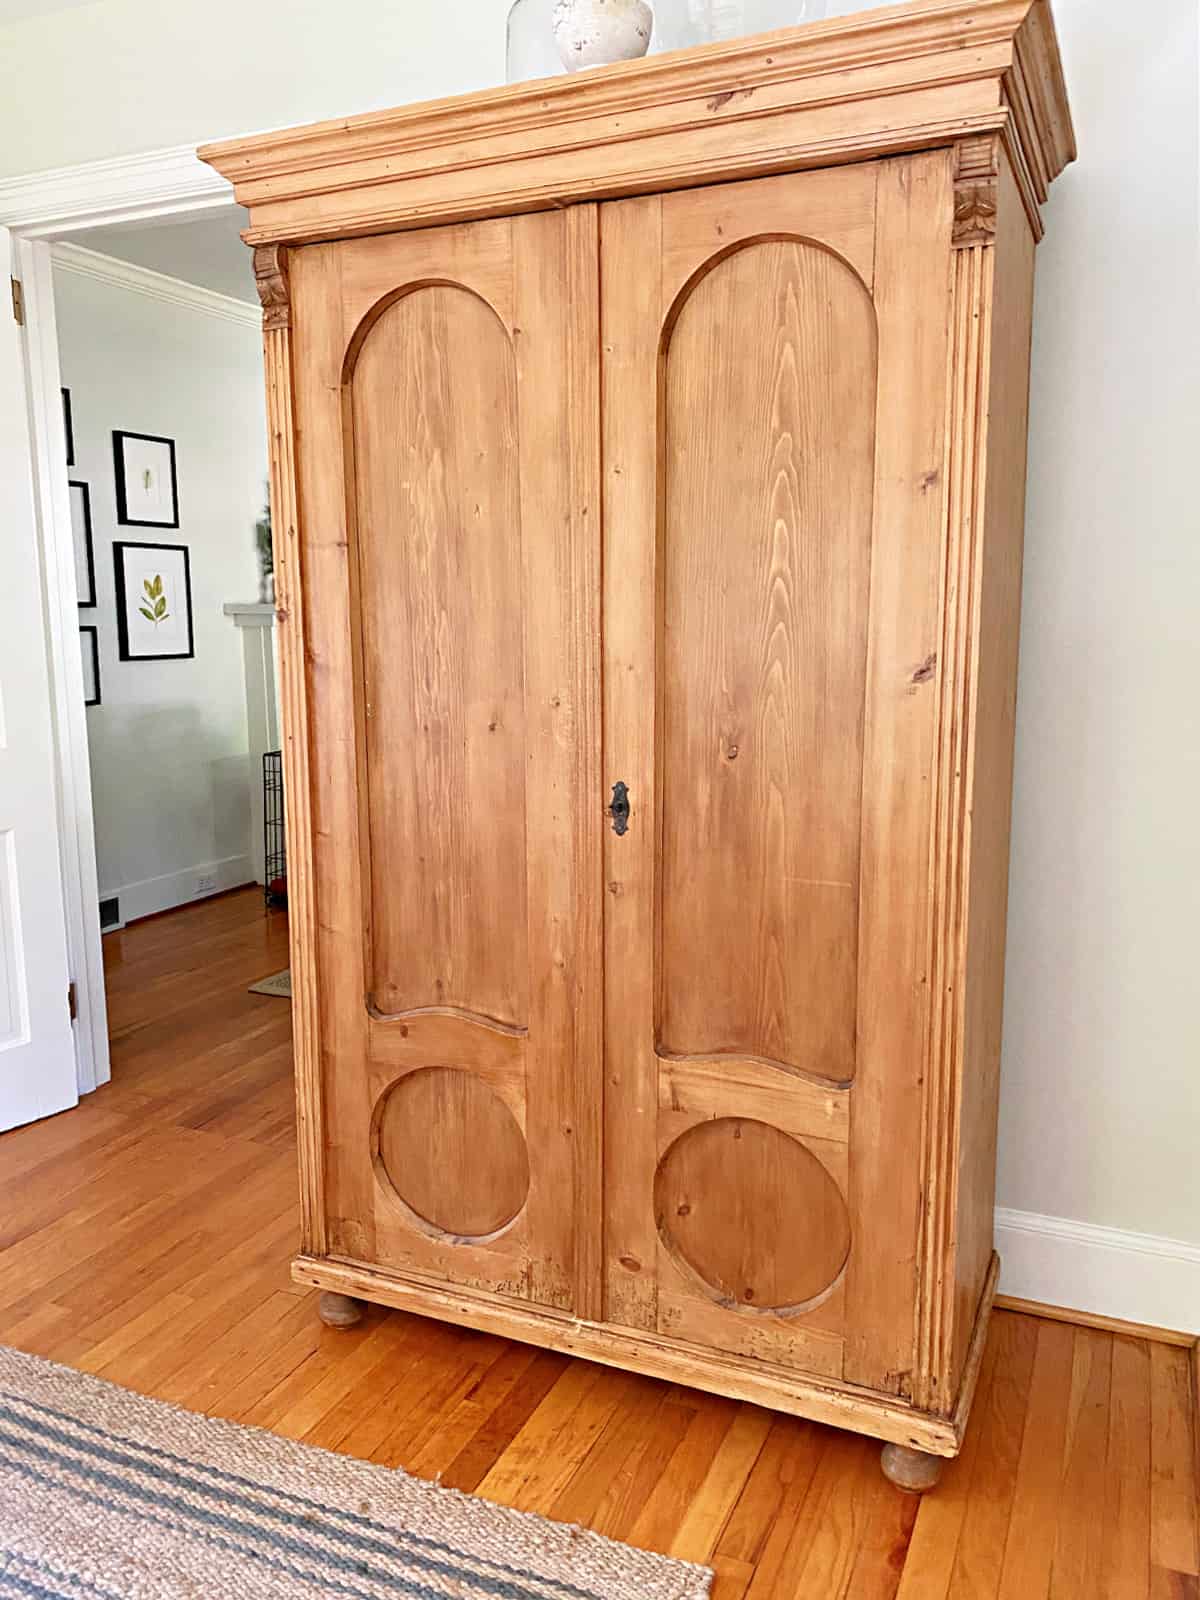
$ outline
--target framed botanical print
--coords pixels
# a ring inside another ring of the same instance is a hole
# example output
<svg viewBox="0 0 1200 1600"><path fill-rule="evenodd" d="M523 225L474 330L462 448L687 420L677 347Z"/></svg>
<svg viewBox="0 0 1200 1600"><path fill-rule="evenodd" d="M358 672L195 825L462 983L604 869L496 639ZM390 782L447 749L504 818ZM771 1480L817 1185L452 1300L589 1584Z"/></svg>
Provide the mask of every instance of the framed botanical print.
<svg viewBox="0 0 1200 1600"><path fill-rule="evenodd" d="M79 608L96 606L95 573L89 488L86 482L71 480L69 486L78 604Z"/></svg>
<svg viewBox="0 0 1200 1600"><path fill-rule="evenodd" d="M113 441L118 523L127 526L178 528L179 524L175 450L174 441L167 438L114 430Z"/></svg>
<svg viewBox="0 0 1200 1600"><path fill-rule="evenodd" d="M98 630L96 626L86 625L80 627L81 647L84 687L84 706L100 705L101 701L98 643Z"/></svg>
<svg viewBox="0 0 1200 1600"><path fill-rule="evenodd" d="M114 546L119 659L123 661L191 658L194 653L189 557L186 546L119 541Z"/></svg>

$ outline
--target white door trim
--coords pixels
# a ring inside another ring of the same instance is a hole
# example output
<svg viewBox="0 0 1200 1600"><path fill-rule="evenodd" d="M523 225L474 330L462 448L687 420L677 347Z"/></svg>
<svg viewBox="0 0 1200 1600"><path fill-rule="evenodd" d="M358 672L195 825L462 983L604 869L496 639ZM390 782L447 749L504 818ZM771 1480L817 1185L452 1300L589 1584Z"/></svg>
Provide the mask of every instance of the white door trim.
<svg viewBox="0 0 1200 1600"><path fill-rule="evenodd" d="M233 205L230 183L197 158L194 146L181 146L50 170L0 180L0 224L27 238L62 236L77 230L191 213Z"/></svg>
<svg viewBox="0 0 1200 1600"><path fill-rule="evenodd" d="M110 1079L110 1069L86 716L81 688L79 613L75 588L75 556L66 473L50 470L50 461L65 461L65 438L49 244L37 240L16 240L16 265L23 287L26 322L26 389L30 417L36 514L39 527L54 719L60 846L70 971L76 994L76 1023L73 1030L78 1091L85 1094Z"/></svg>
<svg viewBox="0 0 1200 1600"><path fill-rule="evenodd" d="M66 476L60 469L65 453L50 244L44 241L83 229L195 214L234 206L232 186L198 159L192 146L149 152L0 180L0 225L12 230L25 302L25 347L36 526L26 532L37 541L44 581L52 700L55 711L55 746L67 941L79 1012L74 1034L78 1088L82 1094L109 1080L110 1070L86 719L79 689L81 673L73 544Z"/></svg>

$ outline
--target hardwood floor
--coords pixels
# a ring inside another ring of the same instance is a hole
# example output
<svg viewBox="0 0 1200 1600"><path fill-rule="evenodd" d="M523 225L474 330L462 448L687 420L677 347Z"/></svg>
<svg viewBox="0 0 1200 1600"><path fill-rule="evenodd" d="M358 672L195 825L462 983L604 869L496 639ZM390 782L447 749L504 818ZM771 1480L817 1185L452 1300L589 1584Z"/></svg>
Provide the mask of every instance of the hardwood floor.
<svg viewBox="0 0 1200 1600"><path fill-rule="evenodd" d="M313 1294L290 1283L287 1266L296 1238L289 1009L281 999L247 994L245 985L287 965L286 924L248 890L137 925L106 940L114 1081L72 1111L0 1137L0 1342L48 1356L168 1400L409 1470L517 1506L715 1566L714 1600L967 1597L1200 1600L1200 1540L1188 1350L1018 1314L997 1313L964 1453L920 1503L884 1482L874 1442L688 1390L374 1308L359 1328L338 1333L319 1326Z"/></svg>

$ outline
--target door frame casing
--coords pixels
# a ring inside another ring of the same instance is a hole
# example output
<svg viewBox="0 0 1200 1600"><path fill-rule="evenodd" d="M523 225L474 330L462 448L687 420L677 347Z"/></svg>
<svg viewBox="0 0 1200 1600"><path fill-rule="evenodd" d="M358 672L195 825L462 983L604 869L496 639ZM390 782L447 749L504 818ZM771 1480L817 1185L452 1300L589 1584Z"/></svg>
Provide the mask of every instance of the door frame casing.
<svg viewBox="0 0 1200 1600"><path fill-rule="evenodd" d="M186 145L0 180L0 226L11 231L24 308L24 371L34 493L33 527L14 529L14 536L36 542L43 581L47 656L51 675L60 859L71 982L75 985L76 1025L72 1028L78 1093L91 1092L111 1078L98 900L99 895L86 718L80 693L81 662L67 475L59 469L65 458L51 241L85 229L191 216L235 206L231 185L198 159L193 148Z"/></svg>

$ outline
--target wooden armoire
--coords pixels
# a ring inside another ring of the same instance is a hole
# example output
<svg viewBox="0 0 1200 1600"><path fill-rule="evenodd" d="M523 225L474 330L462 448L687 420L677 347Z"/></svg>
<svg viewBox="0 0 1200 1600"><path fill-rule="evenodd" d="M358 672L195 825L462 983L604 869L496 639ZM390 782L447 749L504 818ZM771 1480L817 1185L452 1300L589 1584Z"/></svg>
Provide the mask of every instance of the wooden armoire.
<svg viewBox="0 0 1200 1600"><path fill-rule="evenodd" d="M996 1278L992 1223L1034 246L1048 186L1075 151L1047 0L922 1L606 69L207 147L246 207L264 313L283 707L303 1218L298 1281L323 1288L326 1319L345 1323L370 1299L878 1435L894 1480L926 1488L962 1440Z"/></svg>

